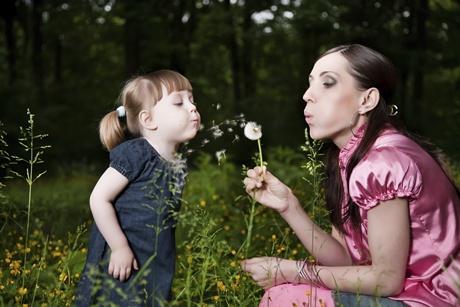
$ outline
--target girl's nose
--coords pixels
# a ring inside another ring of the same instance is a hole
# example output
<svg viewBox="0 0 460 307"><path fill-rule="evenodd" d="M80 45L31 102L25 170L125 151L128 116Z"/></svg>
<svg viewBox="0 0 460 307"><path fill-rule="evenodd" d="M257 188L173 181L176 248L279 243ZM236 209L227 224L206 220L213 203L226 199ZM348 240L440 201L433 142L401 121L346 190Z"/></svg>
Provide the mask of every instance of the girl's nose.
<svg viewBox="0 0 460 307"><path fill-rule="evenodd" d="M196 104L194 102L190 101L189 102L189 107L191 112L196 112L197 110Z"/></svg>

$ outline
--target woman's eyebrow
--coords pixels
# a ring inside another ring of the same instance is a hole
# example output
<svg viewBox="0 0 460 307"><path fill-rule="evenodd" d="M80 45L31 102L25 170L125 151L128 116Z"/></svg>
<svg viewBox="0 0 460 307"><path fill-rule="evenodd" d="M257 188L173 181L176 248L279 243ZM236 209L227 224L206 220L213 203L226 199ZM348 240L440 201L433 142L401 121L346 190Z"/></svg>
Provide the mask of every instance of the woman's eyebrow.
<svg viewBox="0 0 460 307"><path fill-rule="evenodd" d="M329 73L334 74L338 76L339 76L339 74L333 71L324 71L320 73L319 76L322 77L324 75ZM309 81L314 80L314 77L311 75L309 75Z"/></svg>

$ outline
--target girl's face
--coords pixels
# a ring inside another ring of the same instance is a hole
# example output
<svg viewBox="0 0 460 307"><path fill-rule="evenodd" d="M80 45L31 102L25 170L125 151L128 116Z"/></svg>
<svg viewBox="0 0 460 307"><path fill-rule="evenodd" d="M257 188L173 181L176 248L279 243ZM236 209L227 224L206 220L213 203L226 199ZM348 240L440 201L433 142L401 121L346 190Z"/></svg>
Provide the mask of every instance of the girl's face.
<svg viewBox="0 0 460 307"><path fill-rule="evenodd" d="M332 53L323 57L316 62L309 77L309 87L303 96L306 106L304 110L305 119L309 127L310 136L314 139L331 139L340 149L346 145L353 135L350 129L350 121L355 113L359 110L360 104L364 99L364 91L360 91L356 89L353 77L348 73L347 69L348 61L339 53ZM364 116L356 116L357 123L354 123L353 128L355 132L360 125L364 123Z"/></svg>
<svg viewBox="0 0 460 307"><path fill-rule="evenodd" d="M161 100L157 102L153 109L153 119L157 126L156 133L157 137L162 141L173 145L177 145L188 141L194 138L200 127L200 117L193 99L193 94L189 91L172 91L169 95L163 86L163 96Z"/></svg>

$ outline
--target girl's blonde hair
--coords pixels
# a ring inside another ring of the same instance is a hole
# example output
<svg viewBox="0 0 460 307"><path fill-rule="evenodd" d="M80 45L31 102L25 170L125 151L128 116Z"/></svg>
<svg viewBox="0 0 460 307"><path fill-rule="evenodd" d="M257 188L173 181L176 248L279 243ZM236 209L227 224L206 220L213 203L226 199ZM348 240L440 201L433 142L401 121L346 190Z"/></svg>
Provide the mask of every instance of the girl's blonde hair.
<svg viewBox="0 0 460 307"><path fill-rule="evenodd" d="M105 148L109 151L129 138L141 136L141 128L138 116L141 111L152 107L163 97L162 85L165 87L168 94L174 91L192 91L192 87L188 79L179 73L171 70L161 70L142 76L136 76L127 81L122 90L120 97L121 103L124 107L126 111L126 118L120 117L118 111L114 110L105 115L100 122L99 127L100 140Z"/></svg>

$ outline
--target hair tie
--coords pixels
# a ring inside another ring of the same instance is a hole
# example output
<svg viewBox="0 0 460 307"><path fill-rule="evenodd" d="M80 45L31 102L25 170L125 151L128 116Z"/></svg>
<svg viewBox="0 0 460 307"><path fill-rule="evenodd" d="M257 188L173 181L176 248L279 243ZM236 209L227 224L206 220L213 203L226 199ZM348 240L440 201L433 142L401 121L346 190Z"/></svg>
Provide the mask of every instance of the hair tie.
<svg viewBox="0 0 460 307"><path fill-rule="evenodd" d="M118 116L119 117L125 117L126 113L126 111L124 107L125 106L120 106L117 108Z"/></svg>

